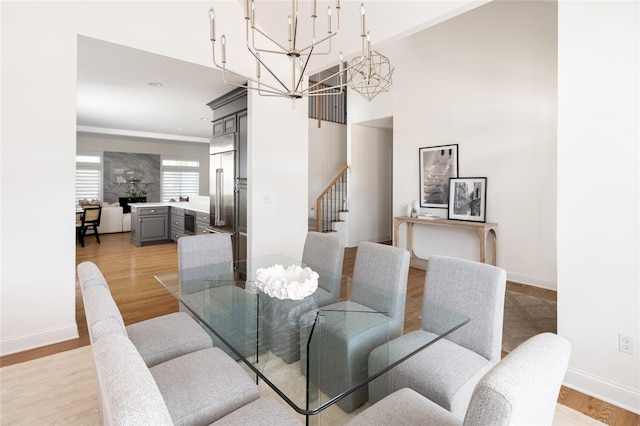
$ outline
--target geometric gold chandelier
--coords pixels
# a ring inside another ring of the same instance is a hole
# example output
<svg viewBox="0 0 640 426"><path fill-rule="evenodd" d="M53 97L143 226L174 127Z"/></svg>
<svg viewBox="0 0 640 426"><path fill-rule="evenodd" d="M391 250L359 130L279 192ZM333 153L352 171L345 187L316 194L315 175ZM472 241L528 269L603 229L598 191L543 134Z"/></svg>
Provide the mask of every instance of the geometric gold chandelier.
<svg viewBox="0 0 640 426"><path fill-rule="evenodd" d="M364 5L361 5L361 10L362 20L361 27L362 49L362 55L353 59L348 63L347 70L348 76L347 81L349 86L370 101L380 93L388 91L392 83L392 77L394 69L387 57L371 49L370 33L366 30L364 23Z"/></svg>
<svg viewBox="0 0 640 426"><path fill-rule="evenodd" d="M293 101L305 97L340 95L346 87L351 87L370 101L379 93L388 91L392 81L393 68L386 57L370 49L370 39L365 27L365 9L361 4L361 24L362 54L349 61L346 68L340 51L338 71L317 82L307 83L305 73L312 57L323 55L329 55L331 51L331 41L340 31L340 0L335 0L335 7L327 6L326 17L319 23L318 0L311 0L302 12L298 0L291 0L291 11L287 18L287 28L278 34L287 34L286 41L266 32L256 21L257 13L255 0L244 0L244 11L246 47L255 60L256 68L254 77L244 75L227 67L227 42L224 33L219 39L220 50L217 56L216 16L213 7L209 11L213 64L222 71L224 80L227 84L241 86L227 78L229 74L251 82L247 88L258 91L259 95L285 97ZM288 71L282 71L283 59L289 62ZM306 39L302 40L304 32Z"/></svg>
<svg viewBox="0 0 640 426"><path fill-rule="evenodd" d="M392 76L394 69L387 57L375 51L369 50L363 60L356 58L349 62L348 71L348 81L350 87L370 101L380 93L389 91L392 81Z"/></svg>

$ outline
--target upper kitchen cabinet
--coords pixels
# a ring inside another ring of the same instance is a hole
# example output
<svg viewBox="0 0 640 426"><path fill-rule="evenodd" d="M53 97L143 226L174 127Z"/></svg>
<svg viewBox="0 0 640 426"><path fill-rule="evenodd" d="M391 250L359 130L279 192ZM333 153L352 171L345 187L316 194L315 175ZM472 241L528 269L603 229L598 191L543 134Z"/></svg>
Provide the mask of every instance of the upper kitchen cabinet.
<svg viewBox="0 0 640 426"><path fill-rule="evenodd" d="M213 135L214 137L226 134L233 133L237 131L237 120L235 115L231 115L222 119L217 120L213 122Z"/></svg>
<svg viewBox="0 0 640 426"><path fill-rule="evenodd" d="M238 126L236 114L247 109L247 90L244 88L238 88L208 103L213 112L213 137L225 134L237 132Z"/></svg>

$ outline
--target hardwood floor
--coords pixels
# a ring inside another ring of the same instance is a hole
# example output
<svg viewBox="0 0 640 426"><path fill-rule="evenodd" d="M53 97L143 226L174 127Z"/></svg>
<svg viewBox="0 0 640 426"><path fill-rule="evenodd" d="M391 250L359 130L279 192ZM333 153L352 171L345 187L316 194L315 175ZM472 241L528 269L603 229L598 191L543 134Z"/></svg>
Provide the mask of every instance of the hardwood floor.
<svg viewBox="0 0 640 426"><path fill-rule="evenodd" d="M178 307L176 299L167 292L153 277L156 273L177 270L177 244L164 244L137 248L130 244L130 233L101 235L102 244L97 244L94 239L87 238L84 249L77 244L76 253L76 264L86 261L92 261L101 269L110 286L112 293L126 324L130 324L146 319L177 311ZM568 388L562 387L558 402L609 425L640 425L640 416ZM89 341L81 296L76 282L76 315L80 338L7 356L0 357L0 366L6 366L89 345ZM425 272L411 267L408 282L408 295L415 300L421 301ZM508 289L556 301L556 292L515 283L508 283ZM419 316L421 308L418 304L407 304L405 331L416 329L420 326ZM345 252L343 275L352 276L356 249L348 247Z"/></svg>

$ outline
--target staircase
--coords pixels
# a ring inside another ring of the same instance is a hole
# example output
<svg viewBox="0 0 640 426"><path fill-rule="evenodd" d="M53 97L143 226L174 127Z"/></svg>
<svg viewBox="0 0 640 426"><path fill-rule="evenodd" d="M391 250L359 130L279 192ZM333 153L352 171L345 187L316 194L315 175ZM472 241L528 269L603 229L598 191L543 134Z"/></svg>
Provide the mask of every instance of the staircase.
<svg viewBox="0 0 640 426"><path fill-rule="evenodd" d="M331 182L320 195L316 200L316 219L309 219L310 229L319 232L337 232L342 234L346 234L345 230L348 217L348 171L349 167L345 164Z"/></svg>

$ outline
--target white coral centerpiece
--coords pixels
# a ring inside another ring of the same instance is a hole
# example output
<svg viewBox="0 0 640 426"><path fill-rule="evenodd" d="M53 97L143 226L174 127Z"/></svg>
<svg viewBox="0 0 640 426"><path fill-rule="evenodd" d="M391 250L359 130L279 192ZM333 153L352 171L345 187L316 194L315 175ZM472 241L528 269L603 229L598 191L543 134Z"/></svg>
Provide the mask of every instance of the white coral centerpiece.
<svg viewBox="0 0 640 426"><path fill-rule="evenodd" d="M281 299L285 299L300 300L313 293L317 289L319 275L308 267L303 268L296 265L291 265L285 269L282 265L275 265L269 268L261 268L256 271L256 286L267 295Z"/></svg>

